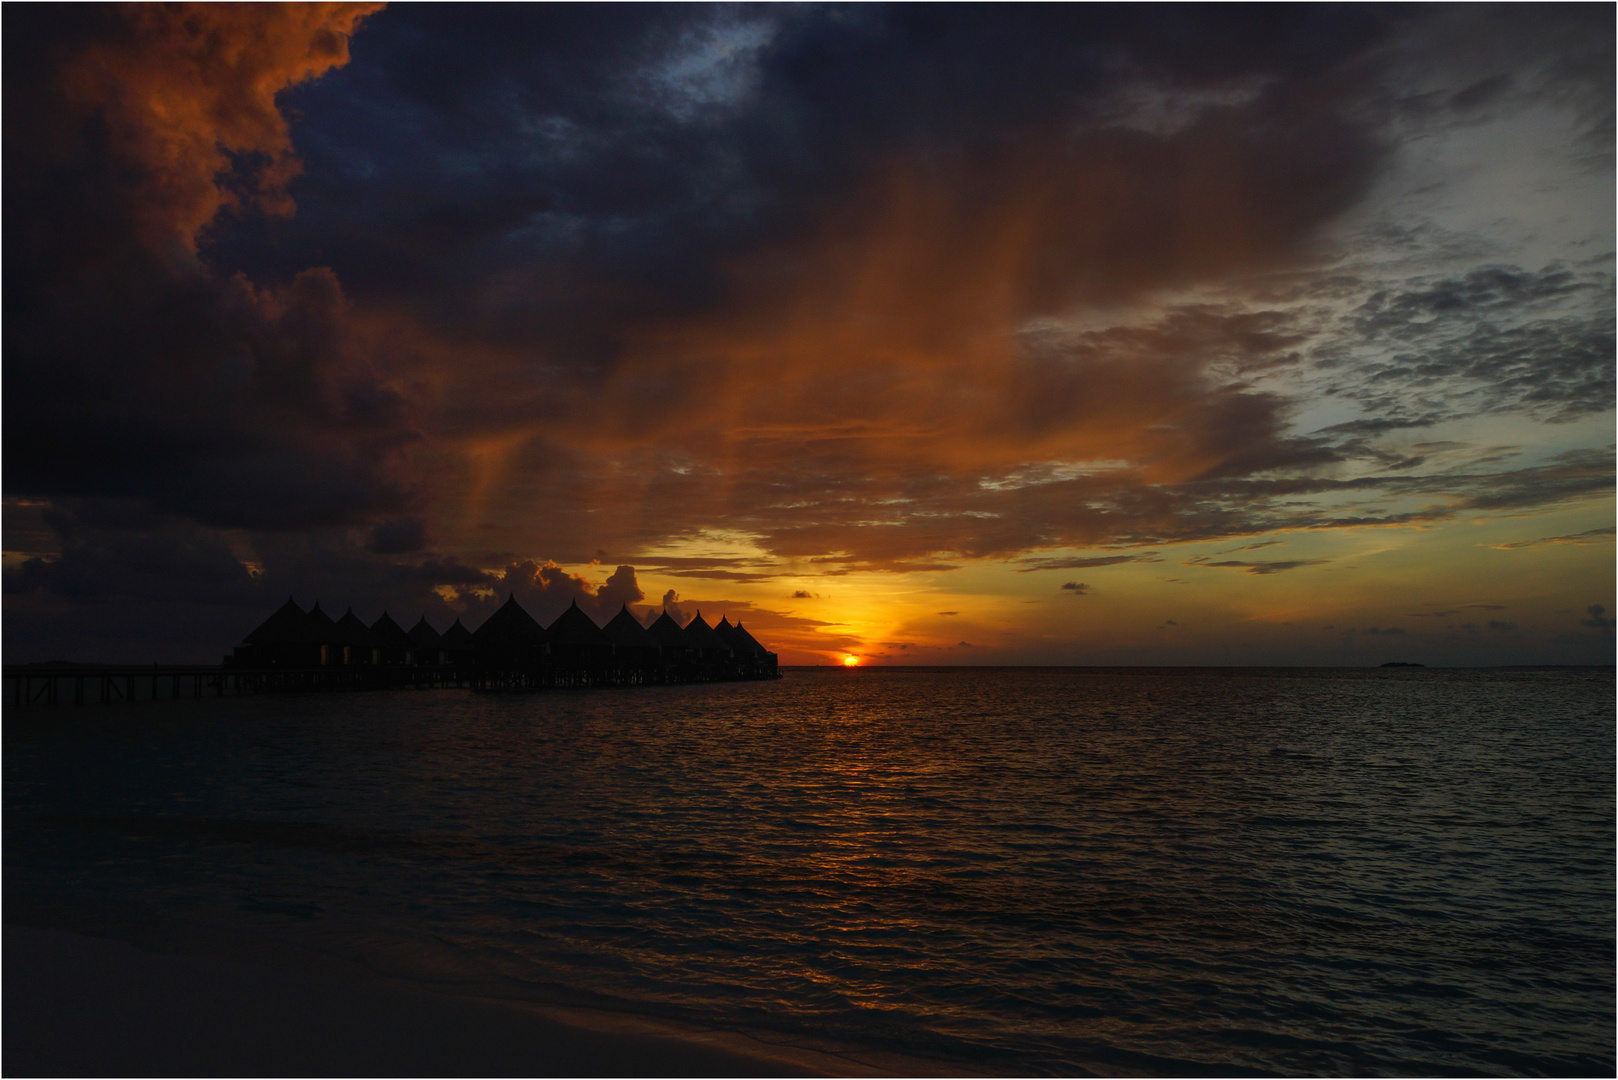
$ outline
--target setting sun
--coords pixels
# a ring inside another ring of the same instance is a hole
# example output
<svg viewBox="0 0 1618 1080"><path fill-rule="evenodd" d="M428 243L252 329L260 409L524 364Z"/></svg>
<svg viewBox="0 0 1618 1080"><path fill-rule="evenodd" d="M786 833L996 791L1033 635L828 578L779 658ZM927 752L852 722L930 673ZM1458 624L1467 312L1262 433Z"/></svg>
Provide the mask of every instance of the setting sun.
<svg viewBox="0 0 1618 1080"><path fill-rule="evenodd" d="M854 656L847 656L843 662L844 666L849 667L853 667L858 665L858 659Z"/></svg>

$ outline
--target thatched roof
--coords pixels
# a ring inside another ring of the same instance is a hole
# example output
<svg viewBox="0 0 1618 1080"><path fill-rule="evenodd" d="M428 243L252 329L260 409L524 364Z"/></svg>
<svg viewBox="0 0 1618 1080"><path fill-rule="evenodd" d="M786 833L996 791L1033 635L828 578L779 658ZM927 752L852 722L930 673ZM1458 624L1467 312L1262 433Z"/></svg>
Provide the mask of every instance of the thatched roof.
<svg viewBox="0 0 1618 1080"><path fill-rule="evenodd" d="M614 645L627 647L650 648L657 648L657 641L641 623L627 610L627 604L624 604L619 612L602 629L604 636Z"/></svg>
<svg viewBox="0 0 1618 1080"><path fill-rule="evenodd" d="M720 650L729 651L732 647L714 632L713 628L702 619L699 611L687 625L683 631L688 647L704 650Z"/></svg>
<svg viewBox="0 0 1618 1080"><path fill-rule="evenodd" d="M544 628L516 601L513 593L508 595L508 600L471 635L472 642L479 647L529 647L541 645L546 641L548 636Z"/></svg>
<svg viewBox="0 0 1618 1080"><path fill-rule="evenodd" d="M764 647L744 628L739 620L735 627L734 635L741 643L738 651L749 652L755 656L764 656L769 654L769 650Z"/></svg>
<svg viewBox="0 0 1618 1080"><path fill-rule="evenodd" d="M414 648L426 650L440 649L444 643L444 638L426 621L424 614L415 625L408 632L408 637Z"/></svg>
<svg viewBox="0 0 1618 1080"><path fill-rule="evenodd" d="M334 621L321 608L317 598L307 618L308 636L307 641L322 644L340 643L341 635Z"/></svg>
<svg viewBox="0 0 1618 1080"><path fill-rule="evenodd" d="M649 634L656 643L664 647L684 649L690 647L681 628L665 610L647 629Z"/></svg>
<svg viewBox="0 0 1618 1080"><path fill-rule="evenodd" d="M550 625L546 632L553 644L566 645L597 645L606 644L608 640L602 630L578 606L576 600Z"/></svg>
<svg viewBox="0 0 1618 1080"><path fill-rule="evenodd" d="M261 646L305 643L310 640L311 628L309 615L295 603L290 594L286 603L243 639L244 644Z"/></svg>
<svg viewBox="0 0 1618 1080"><path fill-rule="evenodd" d="M414 644L408 634L385 612L371 625L370 629L373 635L384 648L408 650L414 648Z"/></svg>
<svg viewBox="0 0 1618 1080"><path fill-rule="evenodd" d="M356 648L369 649L379 647L382 643L360 619L349 608L341 619L337 620L336 627L341 644Z"/></svg>
<svg viewBox="0 0 1618 1080"><path fill-rule="evenodd" d="M445 631L441 637L442 646L451 650L457 650L469 648L474 644L474 635L465 628L458 617L449 629Z"/></svg>
<svg viewBox="0 0 1618 1080"><path fill-rule="evenodd" d="M728 623L727 619L723 618L714 627L715 632L739 655L753 657L765 655L766 651L753 637L742 628L740 622L733 625Z"/></svg>

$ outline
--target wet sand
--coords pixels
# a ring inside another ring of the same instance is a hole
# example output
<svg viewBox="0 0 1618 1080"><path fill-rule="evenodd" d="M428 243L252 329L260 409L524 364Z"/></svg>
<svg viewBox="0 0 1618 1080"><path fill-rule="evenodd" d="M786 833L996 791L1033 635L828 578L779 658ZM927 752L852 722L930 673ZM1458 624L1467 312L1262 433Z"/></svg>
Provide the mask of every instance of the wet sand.
<svg viewBox="0 0 1618 1080"><path fill-rule="evenodd" d="M750 1032L704 1030L632 1015L458 996L357 971L320 972L291 971L218 958L150 952L124 943L55 930L9 925L4 928L3 1042L0 1065L5 1075L145 1075L650 1076L961 1075L937 1063Z"/></svg>

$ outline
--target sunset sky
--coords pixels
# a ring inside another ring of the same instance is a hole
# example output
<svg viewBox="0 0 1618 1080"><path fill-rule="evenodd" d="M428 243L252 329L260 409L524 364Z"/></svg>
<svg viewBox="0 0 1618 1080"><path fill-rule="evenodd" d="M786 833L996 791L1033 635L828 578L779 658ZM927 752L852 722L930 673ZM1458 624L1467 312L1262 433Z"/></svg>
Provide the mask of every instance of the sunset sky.
<svg viewBox="0 0 1618 1080"><path fill-rule="evenodd" d="M546 623L575 597L602 622L620 606L738 618L785 663L1142 664L1611 663L1614 613L1614 16L1612 7L463 6L6 7L4 11L4 647L6 660L214 661L283 600L474 627L510 592Z"/></svg>

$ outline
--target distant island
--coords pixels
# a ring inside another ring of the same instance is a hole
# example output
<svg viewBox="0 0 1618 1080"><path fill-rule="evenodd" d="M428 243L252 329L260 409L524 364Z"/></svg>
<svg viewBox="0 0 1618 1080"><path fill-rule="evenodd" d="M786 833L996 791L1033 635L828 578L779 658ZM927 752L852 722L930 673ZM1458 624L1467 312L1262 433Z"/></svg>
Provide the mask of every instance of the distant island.
<svg viewBox="0 0 1618 1080"><path fill-rule="evenodd" d="M1385 662L1379 667L1388 668L1423 668L1425 664L1412 662Z"/></svg>

